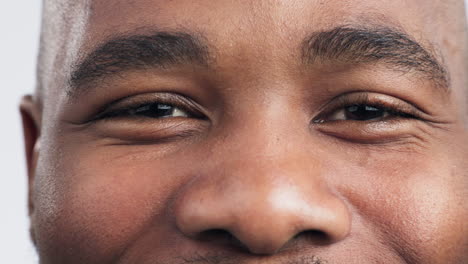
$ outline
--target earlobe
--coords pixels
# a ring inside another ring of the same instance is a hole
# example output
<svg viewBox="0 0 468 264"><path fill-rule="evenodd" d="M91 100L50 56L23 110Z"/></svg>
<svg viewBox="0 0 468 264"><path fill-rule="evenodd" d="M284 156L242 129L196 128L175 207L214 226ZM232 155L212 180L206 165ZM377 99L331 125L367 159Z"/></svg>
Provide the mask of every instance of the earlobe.
<svg viewBox="0 0 468 264"><path fill-rule="evenodd" d="M20 112L22 120L26 158L28 178L28 211L31 218L31 236L34 243L34 234L33 230L34 226L32 216L34 212L33 186L34 186L35 171L40 148L41 113L41 111L38 102L34 100L33 96L27 95L22 98L20 104Z"/></svg>

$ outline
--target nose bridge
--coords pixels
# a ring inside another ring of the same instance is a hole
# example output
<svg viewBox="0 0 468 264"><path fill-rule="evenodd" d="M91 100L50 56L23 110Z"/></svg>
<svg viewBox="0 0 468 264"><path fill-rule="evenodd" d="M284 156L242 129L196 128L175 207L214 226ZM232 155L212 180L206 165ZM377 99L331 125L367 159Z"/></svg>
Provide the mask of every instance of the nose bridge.
<svg viewBox="0 0 468 264"><path fill-rule="evenodd" d="M236 132L221 142L217 142L218 147L214 146L216 155L210 157L214 165L203 174L212 179L211 183L213 187L222 190L220 200L225 205L233 202L243 207L232 207L241 210L245 213L251 210L257 212L255 215L265 214L264 217L269 217L281 210L289 210L293 207L298 208L304 203L299 202L299 196L307 186L311 198L326 186L321 175L321 160L313 152L305 148L306 140L309 131L303 127L283 124L287 118L291 124L303 123L283 116L276 111L257 112L257 116L253 115L240 121L240 126L232 130ZM287 207L282 206L286 200L293 198L297 203ZM235 213L234 218L244 215ZM285 198L281 203L279 197ZM286 115L290 114L282 112Z"/></svg>
<svg viewBox="0 0 468 264"><path fill-rule="evenodd" d="M242 106L233 106L229 113L234 113L226 116L222 122L227 123L226 128L216 142L214 147L223 153L227 151L227 155L244 162L251 160L256 160L255 164L260 166L264 163L271 165L272 161L279 161L287 159L298 160L291 157L297 154L309 151L303 147L310 138L310 132L308 124L308 116L299 107L291 106L293 100L290 95L286 96L281 94L281 88L277 88L271 83L270 85L264 85L270 87L272 91L268 95L264 95L265 92L260 89L249 92L249 98L242 98ZM231 153L236 153L236 155L231 155ZM263 85L261 82L259 86ZM254 106L250 108L247 106Z"/></svg>

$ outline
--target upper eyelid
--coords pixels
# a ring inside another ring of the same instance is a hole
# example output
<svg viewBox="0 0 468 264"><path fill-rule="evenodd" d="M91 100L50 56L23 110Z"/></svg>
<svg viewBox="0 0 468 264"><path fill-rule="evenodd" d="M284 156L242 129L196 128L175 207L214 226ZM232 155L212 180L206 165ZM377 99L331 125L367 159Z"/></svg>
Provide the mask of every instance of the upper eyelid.
<svg viewBox="0 0 468 264"><path fill-rule="evenodd" d="M182 96L177 95L168 93L155 93L151 94L140 94L132 96L125 97L114 101L108 104L104 111L111 110L115 108L122 108L131 106L135 106L153 103L159 103L177 106L180 106L186 104L188 100L184 100Z"/></svg>

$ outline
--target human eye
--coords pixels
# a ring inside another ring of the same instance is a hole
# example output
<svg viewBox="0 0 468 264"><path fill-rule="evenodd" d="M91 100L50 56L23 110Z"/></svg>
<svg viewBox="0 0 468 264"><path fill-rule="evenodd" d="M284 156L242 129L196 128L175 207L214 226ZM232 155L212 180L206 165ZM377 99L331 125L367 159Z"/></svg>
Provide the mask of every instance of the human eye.
<svg viewBox="0 0 468 264"><path fill-rule="evenodd" d="M346 120L367 121L371 121L380 120L388 117L393 114L394 111L378 105L364 104L352 104L342 108L337 111L331 116L331 120Z"/></svg>
<svg viewBox="0 0 468 264"><path fill-rule="evenodd" d="M160 94L156 95L144 95L121 99L108 105L95 116L92 121L107 120L117 120L122 119L131 120L150 121L156 119L179 118L192 118L203 119L203 114L198 110L193 101L179 95L169 94Z"/></svg>
<svg viewBox="0 0 468 264"><path fill-rule="evenodd" d="M98 134L104 138L112 138L135 144L142 143L146 144L172 141L177 139L186 138L199 133L205 129L209 123L207 118L202 109L196 102L185 96L179 94L167 93L151 93L132 96L119 99L101 107L86 124L92 127Z"/></svg>
<svg viewBox="0 0 468 264"><path fill-rule="evenodd" d="M323 114L314 120L314 122L319 123L338 121L349 121L374 122L387 121L393 119L419 119L418 109L408 103L398 99L380 95L364 93L365 94L353 94L342 97L339 98L325 109Z"/></svg>
<svg viewBox="0 0 468 264"><path fill-rule="evenodd" d="M318 115L313 121L319 130L334 136L352 141L370 143L382 140L387 141L392 138L405 137L414 132L417 125L418 121L424 121L425 113L416 106L411 103L395 97L377 93L357 92L342 95L334 99L328 104L323 107Z"/></svg>
<svg viewBox="0 0 468 264"><path fill-rule="evenodd" d="M142 103L135 105L131 105L124 108L104 113L104 114L99 117L101 119L106 119L120 117L128 117L126 118L135 117L158 118L181 117L189 117L192 115L187 111L177 106L166 103L154 102L150 102L146 103Z"/></svg>

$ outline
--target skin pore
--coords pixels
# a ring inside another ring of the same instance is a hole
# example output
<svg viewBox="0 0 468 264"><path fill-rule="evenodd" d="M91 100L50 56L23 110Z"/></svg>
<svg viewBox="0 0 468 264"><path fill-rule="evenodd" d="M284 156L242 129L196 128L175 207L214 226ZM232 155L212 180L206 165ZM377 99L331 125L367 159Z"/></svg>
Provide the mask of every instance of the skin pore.
<svg viewBox="0 0 468 264"><path fill-rule="evenodd" d="M38 73L38 88L35 96L26 96L21 103L29 177L29 207L32 237L42 263L154 263L158 264L211 263L286 263L290 264L355 263L468 263L468 207L467 60L467 35L462 0L302 1L258 0L213 1L164 0L45 0Z"/></svg>

